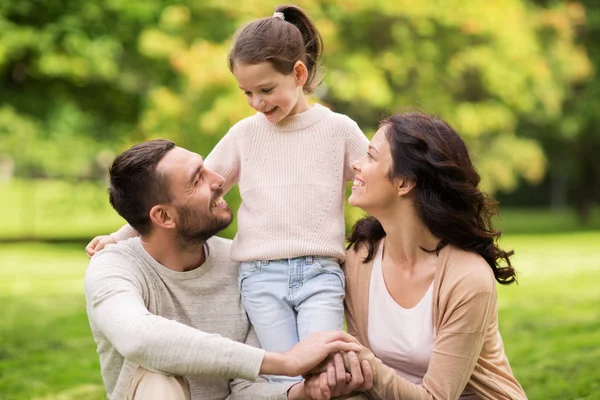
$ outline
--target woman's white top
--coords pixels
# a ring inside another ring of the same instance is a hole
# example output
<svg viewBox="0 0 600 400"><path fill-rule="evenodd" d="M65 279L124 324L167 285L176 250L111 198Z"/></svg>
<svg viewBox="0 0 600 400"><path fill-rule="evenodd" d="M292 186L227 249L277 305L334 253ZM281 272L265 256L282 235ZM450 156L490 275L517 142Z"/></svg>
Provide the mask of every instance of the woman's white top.
<svg viewBox="0 0 600 400"><path fill-rule="evenodd" d="M409 309L403 308L391 296L386 286L382 271L383 240L381 242L374 259L370 282L368 324L368 337L373 352L382 362L396 371L398 375L415 384L422 384L423 378L427 371L430 359L434 348L435 334L433 323L433 282L417 305Z"/></svg>

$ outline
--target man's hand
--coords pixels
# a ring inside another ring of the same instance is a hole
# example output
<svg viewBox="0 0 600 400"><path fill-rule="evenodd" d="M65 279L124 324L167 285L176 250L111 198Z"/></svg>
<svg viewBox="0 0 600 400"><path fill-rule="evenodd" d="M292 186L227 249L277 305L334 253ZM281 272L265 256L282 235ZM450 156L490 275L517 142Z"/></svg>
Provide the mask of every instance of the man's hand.
<svg viewBox="0 0 600 400"><path fill-rule="evenodd" d="M334 355L333 362L328 363L327 371L317 375L312 375L307 378L304 383L304 388L305 392L310 399L317 400L327 400L331 398L349 394L355 391L363 391L372 388L373 384L373 374L370 364L365 360L359 362L358 356L353 352L348 352L347 357L350 369L350 374L345 369L342 355L338 353Z"/></svg>
<svg viewBox="0 0 600 400"><path fill-rule="evenodd" d="M85 250L88 257L91 258L95 254L104 248L107 244L114 244L117 242L109 235L105 235L101 236L98 236L91 240L89 244L86 246Z"/></svg>
<svg viewBox="0 0 600 400"><path fill-rule="evenodd" d="M296 376L304 374L316 366L326 358L330 353L334 353L342 351L359 351L363 348L354 337L343 331L331 331L314 333L298 343L291 349L284 353L266 353L259 373L269 375L277 375Z"/></svg>

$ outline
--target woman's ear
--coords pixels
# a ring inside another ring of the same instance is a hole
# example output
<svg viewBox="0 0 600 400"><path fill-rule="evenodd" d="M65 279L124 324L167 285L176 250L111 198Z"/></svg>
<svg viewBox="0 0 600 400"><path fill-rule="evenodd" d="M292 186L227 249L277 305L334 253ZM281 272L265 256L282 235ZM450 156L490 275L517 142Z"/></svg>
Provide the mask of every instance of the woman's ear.
<svg viewBox="0 0 600 400"><path fill-rule="evenodd" d="M294 66L293 71L297 86L303 86L306 84L308 77L308 71L306 65L301 61L297 61Z"/></svg>
<svg viewBox="0 0 600 400"><path fill-rule="evenodd" d="M175 222L174 213L175 211L173 207L164 205L155 205L150 211L149 215L152 223L162 228L167 229L171 229L176 226Z"/></svg>
<svg viewBox="0 0 600 400"><path fill-rule="evenodd" d="M405 177L401 177L403 178L397 178L397 187L398 195L401 196L405 196L408 194L413 190L416 185L416 181L413 180Z"/></svg>

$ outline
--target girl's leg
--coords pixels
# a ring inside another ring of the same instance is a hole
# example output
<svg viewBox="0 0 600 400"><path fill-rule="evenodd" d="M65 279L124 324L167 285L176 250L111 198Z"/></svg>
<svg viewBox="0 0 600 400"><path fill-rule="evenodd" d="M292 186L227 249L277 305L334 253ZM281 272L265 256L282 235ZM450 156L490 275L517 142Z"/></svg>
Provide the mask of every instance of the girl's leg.
<svg viewBox="0 0 600 400"><path fill-rule="evenodd" d="M337 259L325 257L306 257L307 261L305 267L302 288L294 296L294 302L297 313L298 336L300 340L314 332L343 329L344 308L343 304L344 296L344 275Z"/></svg>
<svg viewBox="0 0 600 400"><path fill-rule="evenodd" d="M289 275L289 269L287 260L276 260L272 261L241 262L239 280L243 303L250 320L256 332L262 348L272 352L285 352L292 348L298 341L296 318L293 308L288 299ZM274 381L281 381L298 380L298 378L271 376L270 379Z"/></svg>

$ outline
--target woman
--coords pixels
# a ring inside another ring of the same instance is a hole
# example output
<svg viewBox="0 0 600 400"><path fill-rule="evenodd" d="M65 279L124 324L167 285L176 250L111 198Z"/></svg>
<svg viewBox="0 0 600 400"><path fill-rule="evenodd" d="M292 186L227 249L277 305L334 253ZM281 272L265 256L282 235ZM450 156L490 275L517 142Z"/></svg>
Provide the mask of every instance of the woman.
<svg viewBox="0 0 600 400"><path fill-rule="evenodd" d="M356 174L349 203L371 214L357 222L350 237L345 267L346 277L346 316L348 329L367 349L359 355L372 366L374 386L366 392L371 399L525 399L526 395L512 373L498 329L496 283L507 284L515 282L516 276L509 259L513 253L500 249L496 242L500 233L493 230L490 218L497 213L496 204L477 188L480 178L473 166L464 142L446 122L421 113L407 113L385 118L370 144L368 154L353 165ZM307 380L307 388L318 386L318 376Z"/></svg>

